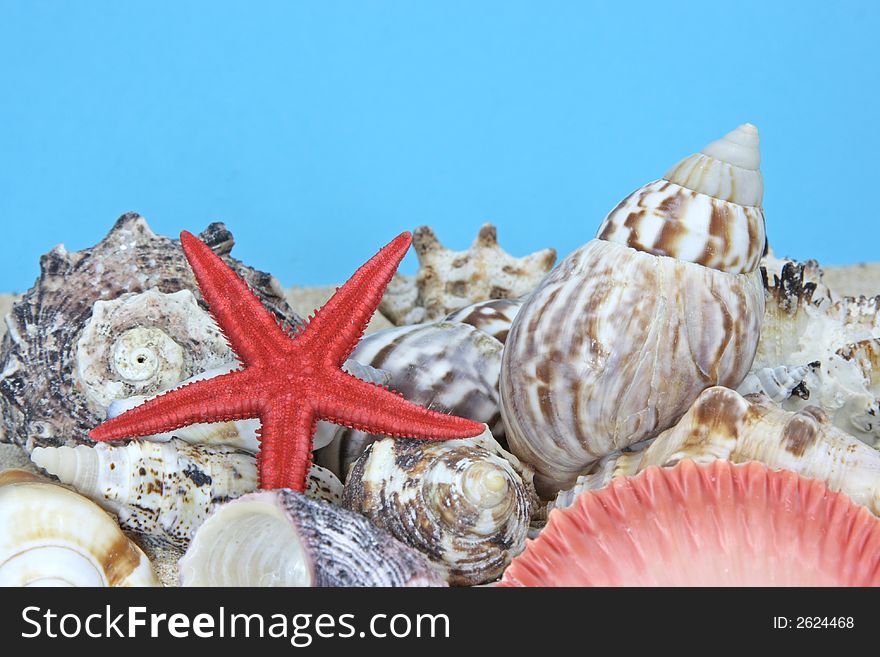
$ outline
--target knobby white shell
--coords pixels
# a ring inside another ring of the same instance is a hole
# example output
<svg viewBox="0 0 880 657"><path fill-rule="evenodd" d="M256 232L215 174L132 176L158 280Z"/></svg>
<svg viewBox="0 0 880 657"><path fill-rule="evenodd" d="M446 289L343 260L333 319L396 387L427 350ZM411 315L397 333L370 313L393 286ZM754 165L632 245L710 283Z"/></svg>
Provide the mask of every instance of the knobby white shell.
<svg viewBox="0 0 880 657"><path fill-rule="evenodd" d="M25 471L8 470L0 474L0 586L154 586L158 584L149 561L142 551L125 536L110 516L91 501L63 487L43 481Z"/></svg>
<svg viewBox="0 0 880 657"><path fill-rule="evenodd" d="M505 345L500 386L503 418L511 451L536 468L539 491L548 496L571 483L601 457L654 436L677 421L703 389L715 385L737 386L748 373L757 346L765 300L757 266L765 245L763 216L756 191L747 197L757 205L743 206L726 198L744 199L743 194L725 194L729 182L758 161L757 137L752 126L744 126L725 138L725 145L706 147L703 154L711 159L729 152L735 161L699 161L703 176L692 166L687 174L670 173L679 183L664 179L637 190L608 215L597 236L563 260L541 283L518 312ZM746 187L754 189L755 174L748 173Z"/></svg>
<svg viewBox="0 0 880 657"><path fill-rule="evenodd" d="M351 469L345 487L343 503L346 507L363 514L398 539L422 552L446 573L451 585L471 585L483 583L497 578L513 557L524 549L529 526L530 507L528 491L511 464L497 454L469 440L431 441L384 439L371 444Z"/></svg>
<svg viewBox="0 0 880 657"><path fill-rule="evenodd" d="M443 579L418 552L402 544L358 515L285 489L250 494L219 507L200 528L180 564L181 585L186 586L444 586Z"/></svg>
<svg viewBox="0 0 880 657"><path fill-rule="evenodd" d="M838 298L831 292L822 292L821 273L814 264L786 262L776 275L768 273L764 280L767 301L761 337L750 374L737 389L742 393L764 392L788 410L796 411L808 405L817 406L830 417L834 425L870 444L880 444L880 298Z"/></svg>
<svg viewBox="0 0 880 657"><path fill-rule="evenodd" d="M792 470L803 476L823 480L830 490L846 494L880 516L880 453L832 425L826 415L818 407L808 406L796 413L784 411L763 395L750 395L744 398L734 391L719 386L705 390L677 425L662 433L644 451L616 456L594 473L578 480L577 490L603 487L612 477L633 475L651 466L672 466L685 458L701 463L724 459L737 463L757 460L772 468ZM558 496L556 507L572 503L576 490Z"/></svg>
<svg viewBox="0 0 880 657"><path fill-rule="evenodd" d="M381 313L397 325L439 320L450 313L474 303L492 299L514 299L529 293L552 267L556 258L555 249L546 249L521 258L512 257L498 246L496 228L489 223L481 227L478 236L468 251L456 252L444 248L428 225L417 228L413 235L413 247L419 259L419 271L415 277L396 274L387 288L379 309Z"/></svg>
<svg viewBox="0 0 880 657"><path fill-rule="evenodd" d="M154 288L139 294L124 294L114 299L97 301L77 343L75 380L97 411L106 409L112 401L138 395L149 395L174 386L195 373L216 367L230 360L232 355L224 337L211 316L200 307L191 291L185 289L167 295Z"/></svg>

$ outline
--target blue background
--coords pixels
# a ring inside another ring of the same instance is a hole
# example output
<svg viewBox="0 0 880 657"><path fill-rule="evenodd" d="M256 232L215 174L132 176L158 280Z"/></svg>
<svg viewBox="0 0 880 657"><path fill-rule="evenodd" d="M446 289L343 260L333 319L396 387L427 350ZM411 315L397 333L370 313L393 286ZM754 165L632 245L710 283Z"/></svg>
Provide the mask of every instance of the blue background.
<svg viewBox="0 0 880 657"><path fill-rule="evenodd" d="M828 265L879 259L877 185L880 2L650 2L291 2L45 2L0 0L0 290L26 290L38 273L38 257L59 242L78 250L99 241L119 215L130 209L144 214L156 232L172 235L224 220L236 236L236 256L277 276L286 285L339 283L398 231L430 223L447 246L463 250L486 220L498 225L501 245L517 256L551 245L564 255L592 237L605 214L631 190L662 175L670 165L747 120L761 128L767 233L778 255L817 258ZM416 259L410 254L402 271L414 272Z"/></svg>

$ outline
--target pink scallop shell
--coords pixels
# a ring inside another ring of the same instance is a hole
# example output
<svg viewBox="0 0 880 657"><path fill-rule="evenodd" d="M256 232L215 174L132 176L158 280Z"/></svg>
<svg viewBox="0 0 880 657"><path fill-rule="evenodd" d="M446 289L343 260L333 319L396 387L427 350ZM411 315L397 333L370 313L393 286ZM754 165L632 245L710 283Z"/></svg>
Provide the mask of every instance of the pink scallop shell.
<svg viewBox="0 0 880 657"><path fill-rule="evenodd" d="M506 569L500 586L880 586L880 520L842 494L830 492L822 481L807 479L789 471L772 471L757 462L739 465L719 460L703 466L685 460L673 468L651 467L636 477L616 479L604 489L582 493L572 507L552 511L547 527Z"/></svg>

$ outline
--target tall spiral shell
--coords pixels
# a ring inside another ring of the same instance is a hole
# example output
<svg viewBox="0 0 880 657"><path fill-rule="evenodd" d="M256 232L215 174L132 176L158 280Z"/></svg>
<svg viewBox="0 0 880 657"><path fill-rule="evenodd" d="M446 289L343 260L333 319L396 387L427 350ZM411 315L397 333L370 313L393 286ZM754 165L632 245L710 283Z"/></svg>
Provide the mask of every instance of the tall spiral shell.
<svg viewBox="0 0 880 657"><path fill-rule="evenodd" d="M343 505L362 514L400 540L422 552L447 574L450 584L469 585L484 583L498 577L512 558L524 549L529 523L529 505L527 491L512 465L498 455L468 441L430 441L384 439L371 444L351 469L344 490Z"/></svg>
<svg viewBox="0 0 880 657"><path fill-rule="evenodd" d="M149 561L142 551L125 536L110 516L88 499L60 486L42 481L23 470L8 470L0 473L0 586L154 586L158 584Z"/></svg>
<svg viewBox="0 0 880 657"><path fill-rule="evenodd" d="M502 411L511 451L535 468L541 493L548 495L569 484L592 463L614 451L653 436L676 422L702 390L713 385L736 386L748 373L758 342L765 300L757 267L765 246L757 130L746 124L673 168L665 178L636 190L612 211L599 229L598 236L569 255L544 279L516 316L505 346L501 379Z"/></svg>
<svg viewBox="0 0 880 657"><path fill-rule="evenodd" d="M293 491L282 489L250 494L222 506L202 525L180 563L181 585L190 586L444 586L443 579L418 552L400 543L362 517L338 507L309 499Z"/></svg>

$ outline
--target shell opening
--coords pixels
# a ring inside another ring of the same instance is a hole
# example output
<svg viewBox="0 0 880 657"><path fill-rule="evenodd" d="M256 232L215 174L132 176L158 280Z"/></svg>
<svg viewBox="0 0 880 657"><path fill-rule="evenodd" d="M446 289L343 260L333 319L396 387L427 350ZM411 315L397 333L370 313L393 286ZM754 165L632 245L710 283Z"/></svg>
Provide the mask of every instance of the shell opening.
<svg viewBox="0 0 880 657"><path fill-rule="evenodd" d="M200 528L186 554L180 562L181 583L186 586L261 586L307 587L312 585L311 565L303 545L290 521L278 507L261 501L242 501L219 508Z"/></svg>

